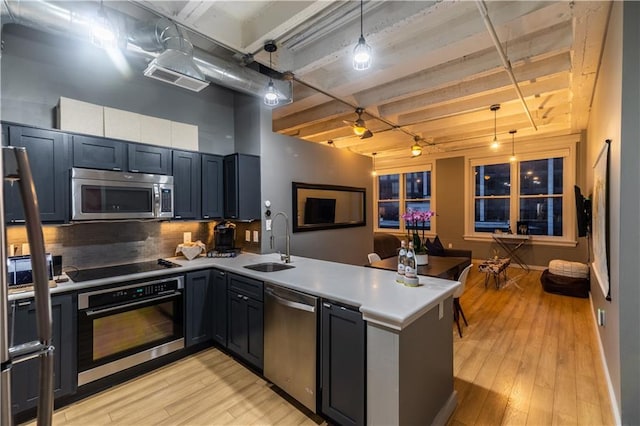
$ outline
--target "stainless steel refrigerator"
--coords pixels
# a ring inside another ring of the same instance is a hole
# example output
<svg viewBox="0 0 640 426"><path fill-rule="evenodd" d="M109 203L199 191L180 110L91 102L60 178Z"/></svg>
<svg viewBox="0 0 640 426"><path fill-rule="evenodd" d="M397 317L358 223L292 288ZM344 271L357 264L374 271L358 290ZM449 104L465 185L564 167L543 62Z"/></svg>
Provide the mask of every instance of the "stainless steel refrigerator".
<svg viewBox="0 0 640 426"><path fill-rule="evenodd" d="M18 185L25 215L25 224L30 247L34 286L38 340L15 346L9 341L8 332L11 325L8 321L7 246L4 212L4 182L0 187L0 267L1 271L0 302L0 426L13 424L11 409L11 371L12 365L28 360L39 357L39 392L37 414L37 425L51 425L53 408L53 363L54 349L52 345L52 313L43 235L35 188L30 168L26 149L21 147L1 147L0 152L0 173L4 181L10 180L12 185Z"/></svg>

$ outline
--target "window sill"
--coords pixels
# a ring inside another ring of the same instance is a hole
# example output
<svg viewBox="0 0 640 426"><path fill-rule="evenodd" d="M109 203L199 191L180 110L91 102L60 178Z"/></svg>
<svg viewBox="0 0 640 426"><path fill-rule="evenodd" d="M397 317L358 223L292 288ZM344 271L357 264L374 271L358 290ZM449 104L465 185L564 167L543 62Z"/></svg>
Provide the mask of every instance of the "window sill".
<svg viewBox="0 0 640 426"><path fill-rule="evenodd" d="M568 239L554 238L538 236L531 235L528 244L535 245L553 246L564 247L576 247L578 243L577 241ZM488 242L492 242L494 241L491 234L484 235L480 234L471 234L465 235L463 237L465 241Z"/></svg>

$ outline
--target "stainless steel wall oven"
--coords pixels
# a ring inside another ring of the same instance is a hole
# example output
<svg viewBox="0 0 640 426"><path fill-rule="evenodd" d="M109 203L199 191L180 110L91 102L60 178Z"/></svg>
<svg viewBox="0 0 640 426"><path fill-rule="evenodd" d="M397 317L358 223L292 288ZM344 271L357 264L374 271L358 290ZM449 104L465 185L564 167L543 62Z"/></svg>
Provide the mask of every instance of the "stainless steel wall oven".
<svg viewBox="0 0 640 426"><path fill-rule="evenodd" d="M174 351L184 348L183 313L183 296L184 280L183 276L180 276L81 293L78 296L78 385L80 386Z"/></svg>

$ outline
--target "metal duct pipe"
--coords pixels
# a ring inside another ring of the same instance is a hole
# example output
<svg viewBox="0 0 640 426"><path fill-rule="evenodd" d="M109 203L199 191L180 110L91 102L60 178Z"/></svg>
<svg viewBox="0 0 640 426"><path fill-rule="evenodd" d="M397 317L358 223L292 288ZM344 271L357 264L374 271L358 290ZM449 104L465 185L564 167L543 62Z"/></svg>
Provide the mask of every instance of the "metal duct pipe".
<svg viewBox="0 0 640 426"><path fill-rule="evenodd" d="M476 0L476 3L483 19L486 27L502 61L504 67L516 91L521 103L530 122L536 131L538 130L530 111L527 105L522 92L515 77L511 64L504 51L491 20L490 20L484 0Z"/></svg>
<svg viewBox="0 0 640 426"><path fill-rule="evenodd" d="M42 0L2 0L1 7L1 24L13 23L30 27L52 33L75 38L85 41L91 41L92 15L97 14L98 5L88 2L74 2L69 4L74 10L67 9L53 2ZM269 81L269 77L245 67L225 61L197 48L193 48L193 59L207 79L213 83L255 96L260 96L266 88ZM131 39L127 40L126 50L130 53L151 60L158 56L158 52L162 50L154 40L156 36L153 31L136 31L136 42ZM280 104L292 102L292 81L277 81L273 81L281 97ZM109 17L119 22L133 19L111 9L107 9ZM135 22L139 28L151 28L141 22ZM155 22L152 27L156 26Z"/></svg>

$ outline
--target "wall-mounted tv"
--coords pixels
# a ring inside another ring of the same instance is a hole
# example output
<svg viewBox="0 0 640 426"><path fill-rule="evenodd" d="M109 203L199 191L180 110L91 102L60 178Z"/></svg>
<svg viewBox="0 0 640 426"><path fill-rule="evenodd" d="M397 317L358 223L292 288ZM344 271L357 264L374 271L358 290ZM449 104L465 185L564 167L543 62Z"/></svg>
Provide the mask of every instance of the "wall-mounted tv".
<svg viewBox="0 0 640 426"><path fill-rule="evenodd" d="M335 222L336 199L316 198L308 197L305 202L304 217L304 224L330 224Z"/></svg>

